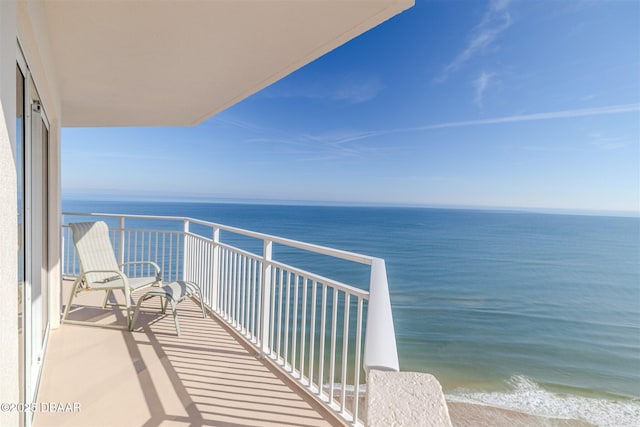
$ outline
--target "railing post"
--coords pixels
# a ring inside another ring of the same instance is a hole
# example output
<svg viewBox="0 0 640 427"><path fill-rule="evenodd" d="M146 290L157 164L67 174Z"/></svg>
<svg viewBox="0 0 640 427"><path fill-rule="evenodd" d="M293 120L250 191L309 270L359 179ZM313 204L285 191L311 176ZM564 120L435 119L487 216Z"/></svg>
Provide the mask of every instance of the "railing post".
<svg viewBox="0 0 640 427"><path fill-rule="evenodd" d="M261 343L262 355L263 357L269 354L271 350L269 347L270 315L270 307L271 281L272 268L271 264L272 258L272 241L264 240L263 257L262 280L261 305Z"/></svg>
<svg viewBox="0 0 640 427"><path fill-rule="evenodd" d="M376 369L388 371L399 371L399 366L396 343L385 263L383 259L373 258L371 266L371 271L365 340L363 363L366 373L371 369Z"/></svg>
<svg viewBox="0 0 640 427"><path fill-rule="evenodd" d="M125 228L125 217L120 215L119 219L119 223L118 234L119 232L118 243L119 250L118 257L118 261L120 265L124 264L125 260L124 256L125 240L124 242Z"/></svg>
<svg viewBox="0 0 640 427"><path fill-rule="evenodd" d="M66 230L64 226L65 223L64 214L61 214L60 224L62 225L61 232L61 245L60 258L61 272L61 276L68 274L67 260L65 255L66 251L66 245L67 241L66 236Z"/></svg>
<svg viewBox="0 0 640 427"><path fill-rule="evenodd" d="M183 246L182 267L181 280L186 281L187 279L188 252L187 247L187 236L189 232L190 225L188 219L184 219L183 232Z"/></svg>
<svg viewBox="0 0 640 427"><path fill-rule="evenodd" d="M212 235L213 243L212 266L211 291L211 296L210 305L213 311L217 312L218 310L219 279L220 273L220 249L219 245L220 239L220 229L216 227L213 230L213 237Z"/></svg>

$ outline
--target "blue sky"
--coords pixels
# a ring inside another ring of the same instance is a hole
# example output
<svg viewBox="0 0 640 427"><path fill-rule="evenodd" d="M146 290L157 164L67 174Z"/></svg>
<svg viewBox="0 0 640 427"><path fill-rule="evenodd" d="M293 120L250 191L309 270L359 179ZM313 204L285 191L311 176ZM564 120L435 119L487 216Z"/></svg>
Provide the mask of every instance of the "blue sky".
<svg viewBox="0 0 640 427"><path fill-rule="evenodd" d="M640 1L436 1L416 0L416 6L199 125L189 128L64 129L62 133L63 191L66 197L129 197L322 202L444 206L505 207L640 212ZM82 160L91 155L92 163Z"/></svg>

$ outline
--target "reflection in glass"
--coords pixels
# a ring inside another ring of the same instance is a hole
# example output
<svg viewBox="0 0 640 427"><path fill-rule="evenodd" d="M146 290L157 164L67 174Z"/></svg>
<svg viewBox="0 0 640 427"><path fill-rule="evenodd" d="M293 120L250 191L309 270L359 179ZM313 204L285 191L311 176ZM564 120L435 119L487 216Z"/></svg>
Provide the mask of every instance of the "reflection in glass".
<svg viewBox="0 0 640 427"><path fill-rule="evenodd" d="M18 298L18 319L19 383L19 390L20 396L24 396L24 329L23 324L24 302L25 255L24 239L24 201L25 197L24 178L24 122L25 98L24 94L25 84L25 78L17 64L16 66L16 136L15 153L17 177L17 220L18 242L17 248L18 254L18 284L17 288Z"/></svg>

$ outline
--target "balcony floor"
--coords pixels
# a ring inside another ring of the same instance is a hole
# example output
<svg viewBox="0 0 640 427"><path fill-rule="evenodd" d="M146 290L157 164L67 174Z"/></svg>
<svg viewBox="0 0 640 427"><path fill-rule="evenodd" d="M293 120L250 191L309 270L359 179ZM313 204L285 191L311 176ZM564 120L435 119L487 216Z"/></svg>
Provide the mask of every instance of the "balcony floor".
<svg viewBox="0 0 640 427"><path fill-rule="evenodd" d="M147 311L141 311L135 332L66 324L51 332L39 392L35 426L247 426L310 426L341 425L334 417L269 363L256 357L256 351L234 333L221 321L215 317L202 318L198 306L192 300L184 300L178 307L181 336L176 336L173 320L169 309L166 316L159 313L159 302L157 298L149 301ZM124 326L124 316L119 309L100 309L103 292L91 292L74 300L70 318L98 320L103 323L116 322ZM80 404L80 411L59 413L42 411L42 403ZM68 291L72 284L65 282L63 288Z"/></svg>

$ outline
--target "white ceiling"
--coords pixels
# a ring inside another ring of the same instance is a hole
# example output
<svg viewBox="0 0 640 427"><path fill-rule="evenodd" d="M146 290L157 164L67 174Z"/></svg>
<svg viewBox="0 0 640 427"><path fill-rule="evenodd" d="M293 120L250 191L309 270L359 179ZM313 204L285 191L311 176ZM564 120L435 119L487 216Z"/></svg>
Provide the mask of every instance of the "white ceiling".
<svg viewBox="0 0 640 427"><path fill-rule="evenodd" d="M44 2L44 16L62 104L62 125L68 127L125 126L167 126L196 124L240 101L358 35L412 6L414 0L282 0L116 1L65 0Z"/></svg>

